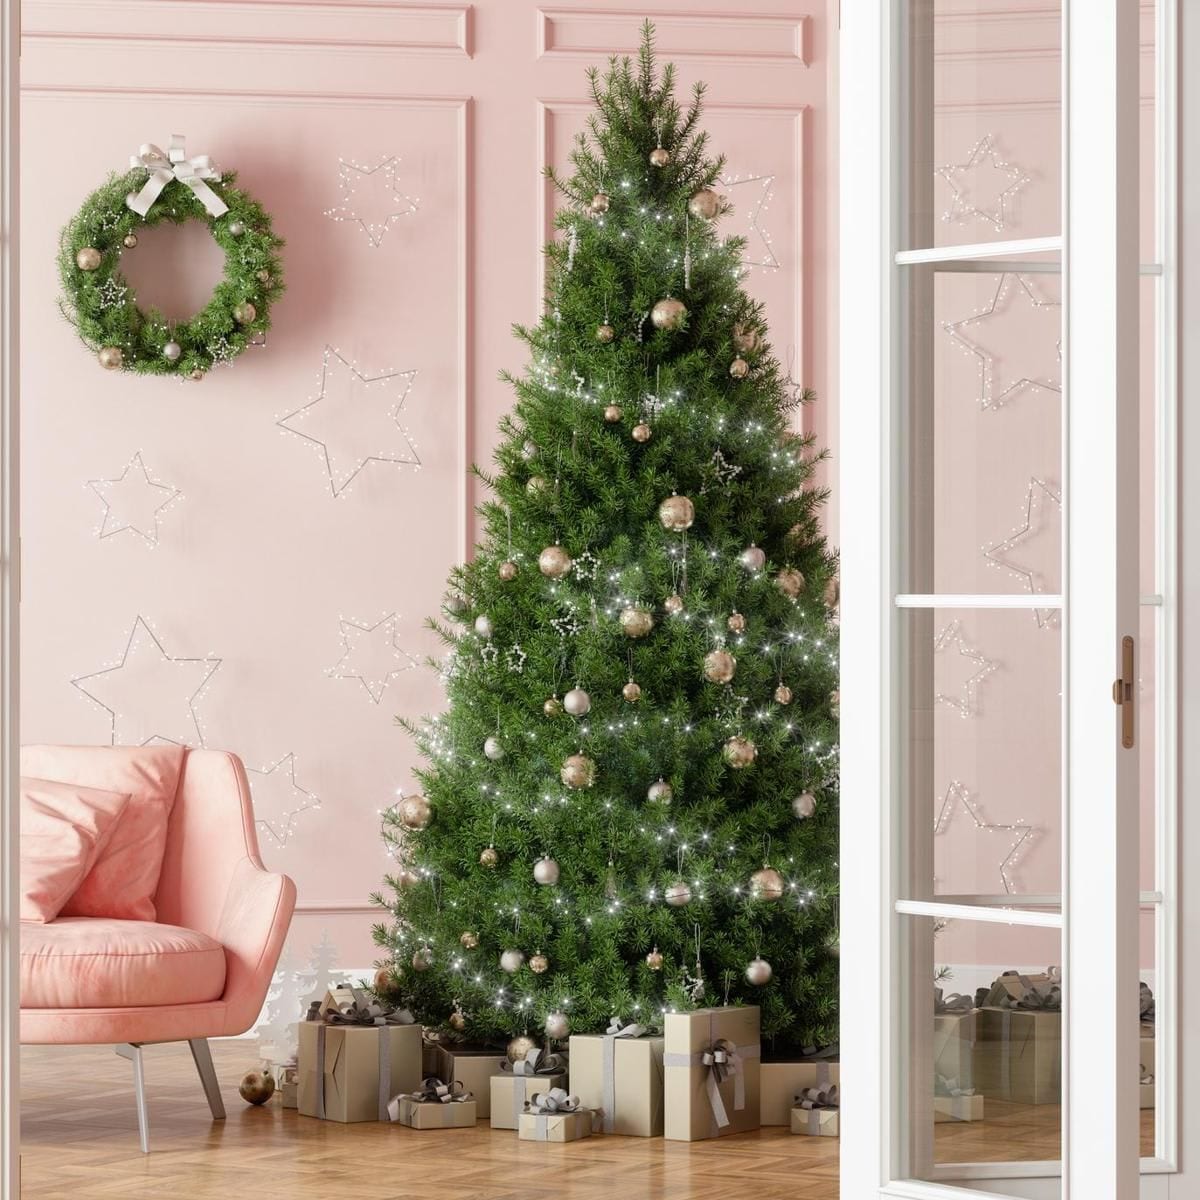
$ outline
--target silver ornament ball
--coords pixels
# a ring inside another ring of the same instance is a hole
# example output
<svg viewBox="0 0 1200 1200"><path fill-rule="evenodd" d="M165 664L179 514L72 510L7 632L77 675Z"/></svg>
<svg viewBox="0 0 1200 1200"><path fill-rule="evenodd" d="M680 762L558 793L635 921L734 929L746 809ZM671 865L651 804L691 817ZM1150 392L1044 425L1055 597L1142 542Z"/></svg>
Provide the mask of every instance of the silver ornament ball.
<svg viewBox="0 0 1200 1200"><path fill-rule="evenodd" d="M670 805L673 799L673 787L661 777L650 786L647 792L648 801L665 806Z"/></svg>
<svg viewBox="0 0 1200 1200"><path fill-rule="evenodd" d="M242 235L245 231L245 224L240 220L236 219L228 223L228 232L233 236L237 237Z"/></svg>
<svg viewBox="0 0 1200 1200"><path fill-rule="evenodd" d="M524 1060L530 1051L538 1048L535 1040L526 1035L519 1035L509 1041L506 1048L506 1056L510 1062L516 1062Z"/></svg>
<svg viewBox="0 0 1200 1200"><path fill-rule="evenodd" d="M178 342L171 340L164 344L162 351L163 357L170 362L177 362L182 355L182 347Z"/></svg>
<svg viewBox="0 0 1200 1200"><path fill-rule="evenodd" d="M523 952L517 949L507 949L500 955L500 965L502 970L509 974L513 974L520 970L526 960Z"/></svg>
<svg viewBox="0 0 1200 1200"><path fill-rule="evenodd" d="M544 1027L547 1037L557 1040L565 1039L570 1031L570 1023L566 1015L560 1011L555 1011L546 1016Z"/></svg>
<svg viewBox="0 0 1200 1200"><path fill-rule="evenodd" d="M732 378L740 380L746 378L750 370L749 365L745 359L738 357L731 362L729 369L729 373Z"/></svg>
<svg viewBox="0 0 1200 1200"><path fill-rule="evenodd" d="M534 864L533 873L535 882L542 886L554 886L559 882L560 870L558 863L552 857L544 856Z"/></svg>
<svg viewBox="0 0 1200 1200"><path fill-rule="evenodd" d="M521 453L522 457L526 462L531 460L537 455L537 445L530 439L528 439L523 442Z"/></svg>
<svg viewBox="0 0 1200 1200"><path fill-rule="evenodd" d="M682 597L676 593L673 593L664 600L664 608L667 613L671 615L677 615L683 611L685 606Z"/></svg>
<svg viewBox="0 0 1200 1200"><path fill-rule="evenodd" d="M544 489L547 485L547 481L543 476L535 475L530 477L526 484L526 490L530 493L535 493Z"/></svg>
<svg viewBox="0 0 1200 1200"><path fill-rule="evenodd" d="M582 688L576 687L567 692L563 700L563 706L568 713L573 716L582 717L590 711L591 705L590 695Z"/></svg>
<svg viewBox="0 0 1200 1200"><path fill-rule="evenodd" d="M743 568L751 572L762 570L766 562L765 552L755 544L751 544L739 554L739 561Z"/></svg>
<svg viewBox="0 0 1200 1200"><path fill-rule="evenodd" d="M651 310L651 321L657 329L671 331L679 329L687 315L687 307L680 301L672 297L665 297L656 303Z"/></svg>
<svg viewBox="0 0 1200 1200"><path fill-rule="evenodd" d="M482 638L489 639L493 636L493 624L489 616L485 614L481 614L474 620L474 629L477 635Z"/></svg>
<svg viewBox="0 0 1200 1200"><path fill-rule="evenodd" d="M673 907L683 907L690 903L692 896L691 889L685 881L679 880L668 886L664 894L665 899L667 904Z"/></svg>
<svg viewBox="0 0 1200 1200"><path fill-rule="evenodd" d="M814 814L817 804L815 796L810 792L805 792L796 796L792 802L792 809L795 816L802 820L811 818Z"/></svg>
<svg viewBox="0 0 1200 1200"><path fill-rule="evenodd" d="M540 572L548 578L559 579L565 576L570 570L573 564L572 558L561 546L553 545L543 549L539 554L538 563Z"/></svg>
<svg viewBox="0 0 1200 1200"><path fill-rule="evenodd" d="M106 370L117 370L123 366L123 352L121 348L116 346L105 346L99 351L97 356L99 364Z"/></svg>
<svg viewBox="0 0 1200 1200"><path fill-rule="evenodd" d="M485 739L483 751L486 757L492 761L501 761L505 756L505 749L499 737L492 735Z"/></svg>
<svg viewBox="0 0 1200 1200"><path fill-rule="evenodd" d="M735 769L742 769L751 765L757 757L757 748L753 741L744 737L736 735L727 740L723 748L723 756L727 764Z"/></svg>
<svg viewBox="0 0 1200 1200"><path fill-rule="evenodd" d="M747 981L755 986L763 986L771 980L773 972L771 964L761 957L757 957L748 964L745 974Z"/></svg>
<svg viewBox="0 0 1200 1200"><path fill-rule="evenodd" d="M765 864L761 869L753 873L750 878L750 889L752 898L757 900L772 901L778 900L784 895L785 882L781 874L777 870Z"/></svg>

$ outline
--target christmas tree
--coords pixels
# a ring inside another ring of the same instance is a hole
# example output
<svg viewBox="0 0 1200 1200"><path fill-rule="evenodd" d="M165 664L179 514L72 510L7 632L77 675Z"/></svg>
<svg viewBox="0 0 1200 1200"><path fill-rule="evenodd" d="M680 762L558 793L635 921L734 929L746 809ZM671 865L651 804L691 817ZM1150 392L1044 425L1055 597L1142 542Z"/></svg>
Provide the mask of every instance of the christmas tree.
<svg viewBox="0 0 1200 1200"><path fill-rule="evenodd" d="M741 1002L761 1005L763 1035L777 1045L827 1044L837 1036L836 565L817 524L824 493L809 484L819 452L788 423L809 396L785 377L768 344L763 309L742 290L742 239L720 235L722 157L711 157L701 125L702 85L684 111L673 97L673 68L657 69L649 24L638 56L589 73L596 109L572 153L570 178L548 172L563 200L547 255L546 314L535 328L516 327L532 358L501 431L494 475L478 471L495 498L480 509L486 536L473 561L453 572L443 619L433 623L449 646L443 669L449 711L409 727L430 765L419 773L424 795L405 797L386 814L385 834L398 862L376 939L389 950L394 992L426 1023L477 1041L604 1030L614 1017L654 1026L668 1009Z"/></svg>

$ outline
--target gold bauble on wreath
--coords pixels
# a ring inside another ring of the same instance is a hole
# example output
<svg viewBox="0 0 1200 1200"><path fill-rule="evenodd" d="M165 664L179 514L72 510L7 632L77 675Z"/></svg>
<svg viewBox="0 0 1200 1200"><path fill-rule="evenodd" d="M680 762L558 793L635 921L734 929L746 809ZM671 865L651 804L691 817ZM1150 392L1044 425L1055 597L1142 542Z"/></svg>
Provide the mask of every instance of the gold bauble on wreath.
<svg viewBox="0 0 1200 1200"><path fill-rule="evenodd" d="M103 259L99 250L93 247L83 247L76 253L76 263L79 269L85 271L93 271L99 268Z"/></svg>
<svg viewBox="0 0 1200 1200"><path fill-rule="evenodd" d="M251 1105L258 1106L265 1104L273 1095L276 1087L273 1075L266 1069L248 1071L239 1082L239 1093L242 1099Z"/></svg>
<svg viewBox="0 0 1200 1200"><path fill-rule="evenodd" d="M654 622L653 616L648 610L635 606L628 606L622 609L619 620L622 630L626 636L632 639L640 638L649 634L653 628Z"/></svg>
<svg viewBox="0 0 1200 1200"><path fill-rule="evenodd" d="M253 322L257 316L256 306L248 301L244 301L233 308L233 316L235 321L240 325L247 325Z"/></svg>
<svg viewBox="0 0 1200 1200"><path fill-rule="evenodd" d="M679 329L687 315L687 309L683 302L672 297L666 297L657 302L651 310L651 320L655 327L662 330L671 331Z"/></svg>
<svg viewBox="0 0 1200 1200"><path fill-rule="evenodd" d="M98 353L97 357L100 364L105 370L117 370L123 366L124 357L122 349L117 346L105 346Z"/></svg>
<svg viewBox="0 0 1200 1200"><path fill-rule="evenodd" d="M658 515L660 522L665 529L676 532L681 532L691 527L695 518L695 508L693 502L687 497L674 494L661 502L658 509Z"/></svg>
<svg viewBox="0 0 1200 1200"><path fill-rule="evenodd" d="M693 217L710 220L719 215L722 208L722 199L718 194L710 189L705 188L698 191L691 196L688 202L688 210Z"/></svg>

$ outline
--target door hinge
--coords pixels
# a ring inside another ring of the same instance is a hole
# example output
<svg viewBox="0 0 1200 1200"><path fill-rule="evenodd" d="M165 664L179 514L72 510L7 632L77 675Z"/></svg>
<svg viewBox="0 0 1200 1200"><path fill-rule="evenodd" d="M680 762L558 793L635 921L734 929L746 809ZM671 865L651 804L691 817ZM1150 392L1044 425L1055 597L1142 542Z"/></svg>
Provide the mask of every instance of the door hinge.
<svg viewBox="0 0 1200 1200"><path fill-rule="evenodd" d="M1112 691L1113 700L1121 709L1121 744L1125 749L1133 748L1135 741L1134 729L1135 715L1135 683L1134 638L1126 635L1121 642L1121 677L1114 681Z"/></svg>

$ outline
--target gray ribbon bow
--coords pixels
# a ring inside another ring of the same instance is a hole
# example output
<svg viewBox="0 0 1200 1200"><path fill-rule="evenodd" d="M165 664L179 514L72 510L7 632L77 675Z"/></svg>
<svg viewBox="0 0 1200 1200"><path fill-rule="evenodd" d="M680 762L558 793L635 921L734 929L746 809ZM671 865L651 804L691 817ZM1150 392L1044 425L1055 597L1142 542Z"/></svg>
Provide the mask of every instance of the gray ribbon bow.
<svg viewBox="0 0 1200 1200"><path fill-rule="evenodd" d="M578 1097L560 1088L555 1088L535 1096L525 1109L526 1113L534 1116L534 1126L535 1140L544 1141L548 1140L549 1121L552 1116L563 1115L587 1111L582 1108Z"/></svg>
<svg viewBox="0 0 1200 1200"><path fill-rule="evenodd" d="M957 993L944 995L942 987L934 987L934 1011L936 1015L943 1015L969 1012L976 1006L972 997ZM990 989L982 989L985 993Z"/></svg>
<svg viewBox="0 0 1200 1200"><path fill-rule="evenodd" d="M552 1076L564 1073L566 1069L565 1060L562 1056L535 1048L527 1053L525 1058L513 1063L506 1058L501 1061L501 1071L513 1074L512 1099L513 1126L519 1128L521 1114L525 1111L528 1097L528 1081L538 1076Z"/></svg>
<svg viewBox="0 0 1200 1200"><path fill-rule="evenodd" d="M707 1069L706 1088L716 1125L722 1128L730 1123L719 1088L725 1078L733 1076L735 1093L734 1106L736 1111L745 1108L744 1079L741 1069L741 1060L736 1045L725 1039L718 1039L701 1052L701 1064Z"/></svg>
<svg viewBox="0 0 1200 1200"><path fill-rule="evenodd" d="M1000 1007L1013 1010L1040 1012L1061 1012L1062 1004L1061 988L1058 983L1051 982L1047 987L1033 983L1026 977L1020 977L1023 990L1021 995L1015 999L1009 996L1001 998Z"/></svg>
<svg viewBox="0 0 1200 1200"><path fill-rule="evenodd" d="M1146 983L1139 982L1139 999L1140 1023L1152 1025L1156 1022L1156 1002L1152 991Z"/></svg>
<svg viewBox="0 0 1200 1200"><path fill-rule="evenodd" d="M949 1078L938 1074L936 1078L935 1087L935 1094L940 1096L959 1097L968 1097L976 1094L975 1088L967 1088L960 1086L958 1078Z"/></svg>
<svg viewBox="0 0 1200 1200"><path fill-rule="evenodd" d="M826 1089L814 1088L804 1088L794 1097L794 1107L807 1112L807 1133L812 1136L820 1135L820 1113L824 1111L836 1111L840 1105L840 1094L837 1085L833 1085Z"/></svg>
<svg viewBox="0 0 1200 1200"><path fill-rule="evenodd" d="M405 1108L412 1104L444 1104L465 1102L473 1099L473 1094L465 1089L461 1083L457 1081L446 1083L436 1076L430 1076L423 1080L421 1088L411 1093L402 1093L392 1098L386 1106L387 1117L394 1122L399 1121Z"/></svg>

